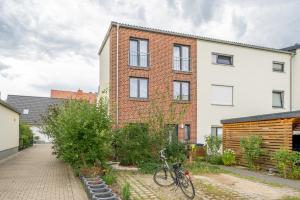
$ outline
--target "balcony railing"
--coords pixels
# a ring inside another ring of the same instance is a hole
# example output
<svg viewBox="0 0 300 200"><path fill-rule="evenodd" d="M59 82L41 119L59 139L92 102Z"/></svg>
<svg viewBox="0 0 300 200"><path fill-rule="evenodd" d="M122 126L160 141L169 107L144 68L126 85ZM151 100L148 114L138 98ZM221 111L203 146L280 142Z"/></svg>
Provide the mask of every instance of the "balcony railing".
<svg viewBox="0 0 300 200"><path fill-rule="evenodd" d="M133 51L129 51L129 64L130 66L139 67L149 67L149 59L150 55L149 53L137 52Z"/></svg>
<svg viewBox="0 0 300 200"><path fill-rule="evenodd" d="M190 60L192 59L188 58L178 57L173 57L173 69L177 71L183 71L187 72L191 71L190 68Z"/></svg>

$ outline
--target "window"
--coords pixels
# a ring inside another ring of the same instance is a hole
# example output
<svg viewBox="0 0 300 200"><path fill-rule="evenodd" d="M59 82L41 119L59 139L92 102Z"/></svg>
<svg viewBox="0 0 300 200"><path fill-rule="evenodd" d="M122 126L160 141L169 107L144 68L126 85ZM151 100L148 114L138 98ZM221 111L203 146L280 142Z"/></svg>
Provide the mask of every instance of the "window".
<svg viewBox="0 0 300 200"><path fill-rule="evenodd" d="M277 62L273 62L273 71L276 72L284 72L284 63Z"/></svg>
<svg viewBox="0 0 300 200"><path fill-rule="evenodd" d="M29 109L23 109L23 113L24 115L28 115L29 113Z"/></svg>
<svg viewBox="0 0 300 200"><path fill-rule="evenodd" d="M220 138L222 138L223 130L223 128L219 126L212 126L211 129L211 136L216 136Z"/></svg>
<svg viewBox="0 0 300 200"><path fill-rule="evenodd" d="M169 140L170 142L174 140L174 141L178 141L178 125L174 124L168 124L167 126L169 134Z"/></svg>
<svg viewBox="0 0 300 200"><path fill-rule="evenodd" d="M190 140L190 125L189 124L185 124L184 129L184 140L187 140L185 141Z"/></svg>
<svg viewBox="0 0 300 200"><path fill-rule="evenodd" d="M148 67L148 42L147 40L135 39L130 39L130 47L129 58L129 62L130 66L143 67Z"/></svg>
<svg viewBox="0 0 300 200"><path fill-rule="evenodd" d="M148 97L148 79L144 78L130 78L130 97L134 98L138 98L147 99Z"/></svg>
<svg viewBox="0 0 300 200"><path fill-rule="evenodd" d="M272 104L273 108L283 108L284 106L284 92L282 91L273 91L273 99Z"/></svg>
<svg viewBox="0 0 300 200"><path fill-rule="evenodd" d="M226 55L214 53L212 55L212 60L213 64L229 65L233 65L233 56L231 55Z"/></svg>
<svg viewBox="0 0 300 200"><path fill-rule="evenodd" d="M212 89L211 104L214 105L220 105L229 106L233 106L233 87L231 86L216 85L212 85Z"/></svg>
<svg viewBox="0 0 300 200"><path fill-rule="evenodd" d="M182 71L189 72L190 70L190 55L189 57L190 51L190 47L188 46L179 45L175 45L173 48L173 69L177 71Z"/></svg>
<svg viewBox="0 0 300 200"><path fill-rule="evenodd" d="M190 96L189 92L190 94L189 82L179 81L174 81L173 84L173 99L176 100L181 100L186 101L190 100Z"/></svg>

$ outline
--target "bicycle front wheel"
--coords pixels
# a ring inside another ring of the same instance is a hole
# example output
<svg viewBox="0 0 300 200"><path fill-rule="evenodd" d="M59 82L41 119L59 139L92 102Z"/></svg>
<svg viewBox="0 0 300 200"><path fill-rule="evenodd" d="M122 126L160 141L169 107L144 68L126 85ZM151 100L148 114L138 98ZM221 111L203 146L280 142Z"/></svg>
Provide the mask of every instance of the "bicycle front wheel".
<svg viewBox="0 0 300 200"><path fill-rule="evenodd" d="M189 199L194 199L195 195L195 190L192 182L190 177L189 176L182 173L179 179L179 185L181 189L185 196Z"/></svg>
<svg viewBox="0 0 300 200"><path fill-rule="evenodd" d="M153 178L155 183L160 186L165 187L172 186L174 184L174 180L172 176L170 171L162 167L163 168L159 168L154 174Z"/></svg>

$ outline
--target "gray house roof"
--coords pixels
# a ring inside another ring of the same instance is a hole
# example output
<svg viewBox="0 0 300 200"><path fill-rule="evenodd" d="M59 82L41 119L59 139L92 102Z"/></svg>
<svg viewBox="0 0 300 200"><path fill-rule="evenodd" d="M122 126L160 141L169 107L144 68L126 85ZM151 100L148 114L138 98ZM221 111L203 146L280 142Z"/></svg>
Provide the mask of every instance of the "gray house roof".
<svg viewBox="0 0 300 200"><path fill-rule="evenodd" d="M295 111L287 112L286 112L270 114L260 115L245 117L222 120L221 121L222 124L238 123L243 122L263 121L264 120L282 119L287 118L300 118L300 110Z"/></svg>
<svg viewBox="0 0 300 200"><path fill-rule="evenodd" d="M0 98L0 105L1 105L7 108L8 109L13 111L19 114L20 114L20 112L12 106L7 103L4 101L3 102Z"/></svg>
<svg viewBox="0 0 300 200"><path fill-rule="evenodd" d="M8 95L7 100L8 103L12 106L16 108L19 113L21 113L21 120L26 122L30 125L40 125L41 123L41 119L43 115L47 114L49 106L52 106L62 104L64 101L64 99L59 99L44 97L23 96L15 95ZM24 114L24 110L25 110L28 109L28 114Z"/></svg>
<svg viewBox="0 0 300 200"><path fill-rule="evenodd" d="M296 43L295 45L284 48L281 49L281 50L294 52L295 50L300 49L300 44Z"/></svg>
<svg viewBox="0 0 300 200"><path fill-rule="evenodd" d="M182 33L171 31L153 28L146 27L134 25L127 24L123 23L115 22L112 21L104 39L102 43L98 52L99 56L109 36L110 31L113 26L117 26L127 28L139 30L164 34L173 35L183 37L192 38L200 40L213 42L237 46L245 47L250 48L276 52L290 54L294 54L291 52L286 50L273 48L260 46L256 45L242 43L238 42L223 40L212 38L195 35Z"/></svg>

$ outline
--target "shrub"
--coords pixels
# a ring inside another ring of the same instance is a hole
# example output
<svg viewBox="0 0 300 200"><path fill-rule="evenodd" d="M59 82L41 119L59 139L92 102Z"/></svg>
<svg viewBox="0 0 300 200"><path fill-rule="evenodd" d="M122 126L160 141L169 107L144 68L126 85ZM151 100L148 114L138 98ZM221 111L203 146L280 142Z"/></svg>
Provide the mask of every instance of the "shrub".
<svg viewBox="0 0 300 200"><path fill-rule="evenodd" d="M279 170L280 175L284 177L285 178L299 179L300 177L300 152L293 151L289 151L285 149L280 149L273 154L272 159L275 160L277 169Z"/></svg>
<svg viewBox="0 0 300 200"><path fill-rule="evenodd" d="M257 136L253 135L249 137L245 137L241 139L240 144L241 148L243 152L243 156L245 159L250 169L254 169L255 167L255 161L260 158L263 154L263 151L261 147L262 143L262 138L261 136Z"/></svg>
<svg viewBox="0 0 300 200"><path fill-rule="evenodd" d="M218 166L212 165L211 165L208 163L202 161L201 159L197 158L196 160L191 163L187 163L186 162L185 167L194 174L199 174L216 173L220 173L221 171L221 170Z"/></svg>
<svg viewBox="0 0 300 200"><path fill-rule="evenodd" d="M222 157L220 153L220 150L222 142L220 138L216 136L207 136L206 138L205 136L206 146L207 161L213 164L222 164Z"/></svg>
<svg viewBox="0 0 300 200"><path fill-rule="evenodd" d="M130 188L130 184L127 182L126 181L122 189L122 199L125 200L129 200L131 195Z"/></svg>
<svg viewBox="0 0 300 200"><path fill-rule="evenodd" d="M159 163L155 162L141 162L140 164L139 162L138 168L139 166L139 171L144 174L153 174L160 165Z"/></svg>
<svg viewBox="0 0 300 200"><path fill-rule="evenodd" d="M102 176L102 178L105 182L107 185L111 185L115 183L116 183L117 179L116 173L113 169L109 169L106 171L105 172L104 176Z"/></svg>
<svg viewBox="0 0 300 200"><path fill-rule="evenodd" d="M33 135L32 131L28 125L24 122L21 122L19 126L20 132L20 142L19 147L20 149L24 149L30 146L32 146L33 142Z"/></svg>
<svg viewBox="0 0 300 200"><path fill-rule="evenodd" d="M225 149L222 155L222 160L224 164L225 165L230 166L235 164L236 162L236 156L234 151L230 149L226 149L226 151Z"/></svg>
<svg viewBox="0 0 300 200"><path fill-rule="evenodd" d="M49 110L49 114L44 120L43 131L53 138L54 150L59 158L61 158L78 170L81 166L88 167L94 166L95 163L104 163L109 155L111 142L110 141L110 129L111 121L108 114L106 102L100 100L98 105L88 103L87 101L76 101L72 100L66 102L62 105L58 107L53 107Z"/></svg>

